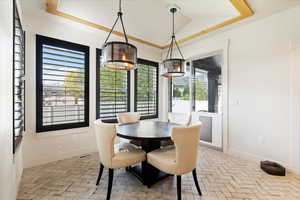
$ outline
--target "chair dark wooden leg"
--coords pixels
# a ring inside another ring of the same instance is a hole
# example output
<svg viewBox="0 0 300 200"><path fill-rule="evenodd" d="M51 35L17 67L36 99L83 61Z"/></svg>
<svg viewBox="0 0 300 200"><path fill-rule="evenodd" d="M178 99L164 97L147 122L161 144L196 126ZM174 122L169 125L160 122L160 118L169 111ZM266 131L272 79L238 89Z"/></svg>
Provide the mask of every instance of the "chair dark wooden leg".
<svg viewBox="0 0 300 200"><path fill-rule="evenodd" d="M113 181L113 177L114 169L109 169L109 179L108 184L107 195L106 200L109 200L110 199L112 186Z"/></svg>
<svg viewBox="0 0 300 200"><path fill-rule="evenodd" d="M181 176L179 175L177 175L177 199L180 200L181 200Z"/></svg>
<svg viewBox="0 0 300 200"><path fill-rule="evenodd" d="M192 172L194 181L198 192L201 197L202 195L202 193L198 183L196 171L196 170L195 168Z"/></svg>
<svg viewBox="0 0 300 200"><path fill-rule="evenodd" d="M96 185L99 185L100 180L103 172L104 166L100 163L99 175L98 176L97 180Z"/></svg>

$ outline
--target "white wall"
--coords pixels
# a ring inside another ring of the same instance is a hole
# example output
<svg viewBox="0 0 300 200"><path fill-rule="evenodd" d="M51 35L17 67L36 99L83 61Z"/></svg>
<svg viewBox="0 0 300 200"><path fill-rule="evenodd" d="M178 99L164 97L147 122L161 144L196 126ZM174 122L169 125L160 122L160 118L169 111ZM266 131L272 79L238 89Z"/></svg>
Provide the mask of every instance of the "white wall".
<svg viewBox="0 0 300 200"><path fill-rule="evenodd" d="M96 49L101 47L108 33L98 30L66 20L62 18L51 15L43 11L35 13L24 13L26 36L26 66L27 74L31 74L27 78L26 90L27 94L26 105L26 121L27 133L24 139L24 166L25 168L73 156L90 153L96 151L96 146L94 138L92 125L96 115L95 99L96 61ZM90 48L90 128L83 128L49 132L36 134L35 130L36 120L35 113L36 108L35 101L36 96L35 92L35 35L39 34L89 46ZM138 48L138 57L156 61L160 61L160 50L134 43ZM131 97L133 97L134 91L132 87L131 92ZM135 108L131 106L132 111ZM112 38L118 39L113 36Z"/></svg>
<svg viewBox="0 0 300 200"><path fill-rule="evenodd" d="M291 45L296 41L300 41L300 29L299 22L295 22L300 16L300 7L296 7L257 21L251 22L231 30L195 40L183 45L181 49L186 59L205 53L209 53L212 49L223 49L223 45L229 39L230 43L228 49L228 96L229 100L228 109L228 134L229 152L258 160L268 159L280 162L292 170L297 171L298 164L295 158L296 156L298 161L299 154L295 155L295 151L299 151L298 144L294 142L295 137L299 135L299 129L295 132L292 126L294 126L291 122L295 110L291 106L291 100L293 96L291 89L293 86L291 68ZM167 95L164 102L167 103Z"/></svg>
<svg viewBox="0 0 300 200"><path fill-rule="evenodd" d="M0 176L0 200L11 200L16 199L17 189L21 177L22 171L22 146L19 146L14 156L13 154L12 112L13 111L12 104L12 79L13 69L12 64L13 60L13 38L12 40L13 20L13 5L11 0L2 0L0 3L0 50L0 115Z"/></svg>
<svg viewBox="0 0 300 200"><path fill-rule="evenodd" d="M294 128L299 123L296 119L293 107L291 103L294 98L292 73L291 56L291 45L300 40L300 28L295 19L300 18L300 7L295 7L257 21L253 21L222 33L218 32L207 37L203 37L184 44L182 50L186 59L218 49L222 50L229 39L228 56L228 96L229 100L228 107L228 149L230 153L246 156L257 160L268 159L277 161L296 171L299 165L299 141L294 139L300 132ZM32 75L27 80L27 125L27 133L24 142L24 166L28 167L68 157L95 151L94 137L90 128L86 128L71 130L57 131L49 133L35 134L35 33L40 34L90 46L90 125L95 118L95 48L100 47L106 37L106 33L42 12L25 14L27 42L27 73ZM167 79L160 78L160 103L159 107L160 119L166 119L168 104ZM135 43L138 48L139 57L147 59L159 61L161 58L159 50L148 47Z"/></svg>

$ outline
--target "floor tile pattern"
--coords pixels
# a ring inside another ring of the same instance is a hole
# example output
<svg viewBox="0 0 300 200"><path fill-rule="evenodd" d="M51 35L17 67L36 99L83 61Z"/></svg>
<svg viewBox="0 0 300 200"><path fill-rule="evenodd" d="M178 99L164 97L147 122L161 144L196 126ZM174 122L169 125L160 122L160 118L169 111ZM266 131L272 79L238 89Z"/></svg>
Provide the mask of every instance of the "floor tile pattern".
<svg viewBox="0 0 300 200"><path fill-rule="evenodd" d="M199 197L193 181L192 174L187 174L182 177L182 199L185 200L288 200L300 200L300 177L290 173L283 177L270 176L260 170L257 163L228 155L221 152L204 147L200 147L199 150L198 166L197 170L199 183L204 196ZM106 168L98 187L95 184L99 169L97 153L94 153L89 155L67 159L27 169L24 171L18 196L18 200L100 200L105 199L108 179L108 171ZM111 200L176 200L176 184L175 177L170 177L154 185L150 188L145 187L134 177L123 169L115 170Z"/></svg>

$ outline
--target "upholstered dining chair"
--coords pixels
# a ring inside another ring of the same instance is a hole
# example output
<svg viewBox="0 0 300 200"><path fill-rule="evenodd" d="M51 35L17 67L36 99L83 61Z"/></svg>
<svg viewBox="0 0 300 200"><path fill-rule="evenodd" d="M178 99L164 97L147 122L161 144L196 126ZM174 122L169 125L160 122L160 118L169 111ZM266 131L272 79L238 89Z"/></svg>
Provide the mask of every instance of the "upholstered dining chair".
<svg viewBox="0 0 300 200"><path fill-rule="evenodd" d="M198 112L191 112L191 119L189 125L193 125L199 123L200 117L200 113Z"/></svg>
<svg viewBox="0 0 300 200"><path fill-rule="evenodd" d="M119 124L131 123L135 123L139 121L140 119L140 114L136 112L128 112L126 113L118 113L117 115L117 119Z"/></svg>
<svg viewBox="0 0 300 200"><path fill-rule="evenodd" d="M189 113L183 113L169 112L168 115L168 121L170 122L179 124L185 126L189 125L191 118L191 114Z"/></svg>
<svg viewBox="0 0 300 200"><path fill-rule="evenodd" d="M137 112L127 112L125 113L118 113L117 116L118 123L121 124L136 123L140 121L140 114ZM140 142L139 141L131 140L130 141L126 139L121 138L120 141L122 143L127 143L125 142L133 144L137 146L141 146Z"/></svg>
<svg viewBox="0 0 300 200"><path fill-rule="evenodd" d="M99 153L100 167L99 173L96 184L98 186L104 169L104 167L109 169L109 177L108 184L107 195L106 199L109 200L110 198L113 180L113 175L114 169L121 168L125 168L132 165L139 163L146 160L146 153L139 149L135 148L131 144L121 148L115 148L119 145L114 145L114 140L116 136L116 124L112 124L102 123L101 120L96 120L94 123L96 140Z"/></svg>
<svg viewBox="0 0 300 200"><path fill-rule="evenodd" d="M197 125L182 127L172 127L172 133L171 137L175 144L175 148L171 149L160 149L147 153L147 162L157 168L167 173L172 174L177 176L177 194L178 200L181 200L181 176L187 173L192 172L194 181L198 192L201 197L202 194L198 182L197 178L196 169L197 163L198 143L200 135L201 121Z"/></svg>
<svg viewBox="0 0 300 200"><path fill-rule="evenodd" d="M190 124L191 118L191 114L189 113L183 113L169 112L168 115L168 122L175 123L184 126L188 126ZM161 147L164 148L169 148L174 147L174 144L172 140L165 140L161 142Z"/></svg>

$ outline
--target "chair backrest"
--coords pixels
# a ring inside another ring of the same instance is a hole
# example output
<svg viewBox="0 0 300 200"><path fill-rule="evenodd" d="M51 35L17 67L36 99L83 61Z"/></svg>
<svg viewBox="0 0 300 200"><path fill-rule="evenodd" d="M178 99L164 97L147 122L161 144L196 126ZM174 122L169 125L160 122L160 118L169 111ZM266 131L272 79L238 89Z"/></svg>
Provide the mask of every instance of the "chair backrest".
<svg viewBox="0 0 300 200"><path fill-rule="evenodd" d="M100 161L105 167L110 168L111 165L112 167L112 159L115 153L114 150L114 140L116 136L116 124L102 123L101 120L95 120L94 125L96 140L99 153Z"/></svg>
<svg viewBox="0 0 300 200"><path fill-rule="evenodd" d="M171 112L168 114L168 118L169 122L175 123L185 126L189 125L191 118L191 114L189 113L179 113Z"/></svg>
<svg viewBox="0 0 300 200"><path fill-rule="evenodd" d="M194 169L196 168L197 162L197 157L199 140L200 134L201 123L200 121L197 125L182 127L173 127L172 130L172 140L174 141L176 154L176 162L178 173L179 174L184 174L190 172Z"/></svg>
<svg viewBox="0 0 300 200"><path fill-rule="evenodd" d="M117 119L119 124L131 123L135 123L139 121L140 119L140 114L136 112L128 112L126 113L118 113L117 115Z"/></svg>
<svg viewBox="0 0 300 200"><path fill-rule="evenodd" d="M188 125L192 125L199 124L200 117L200 113L198 112L193 112L191 113L191 117L190 124Z"/></svg>

